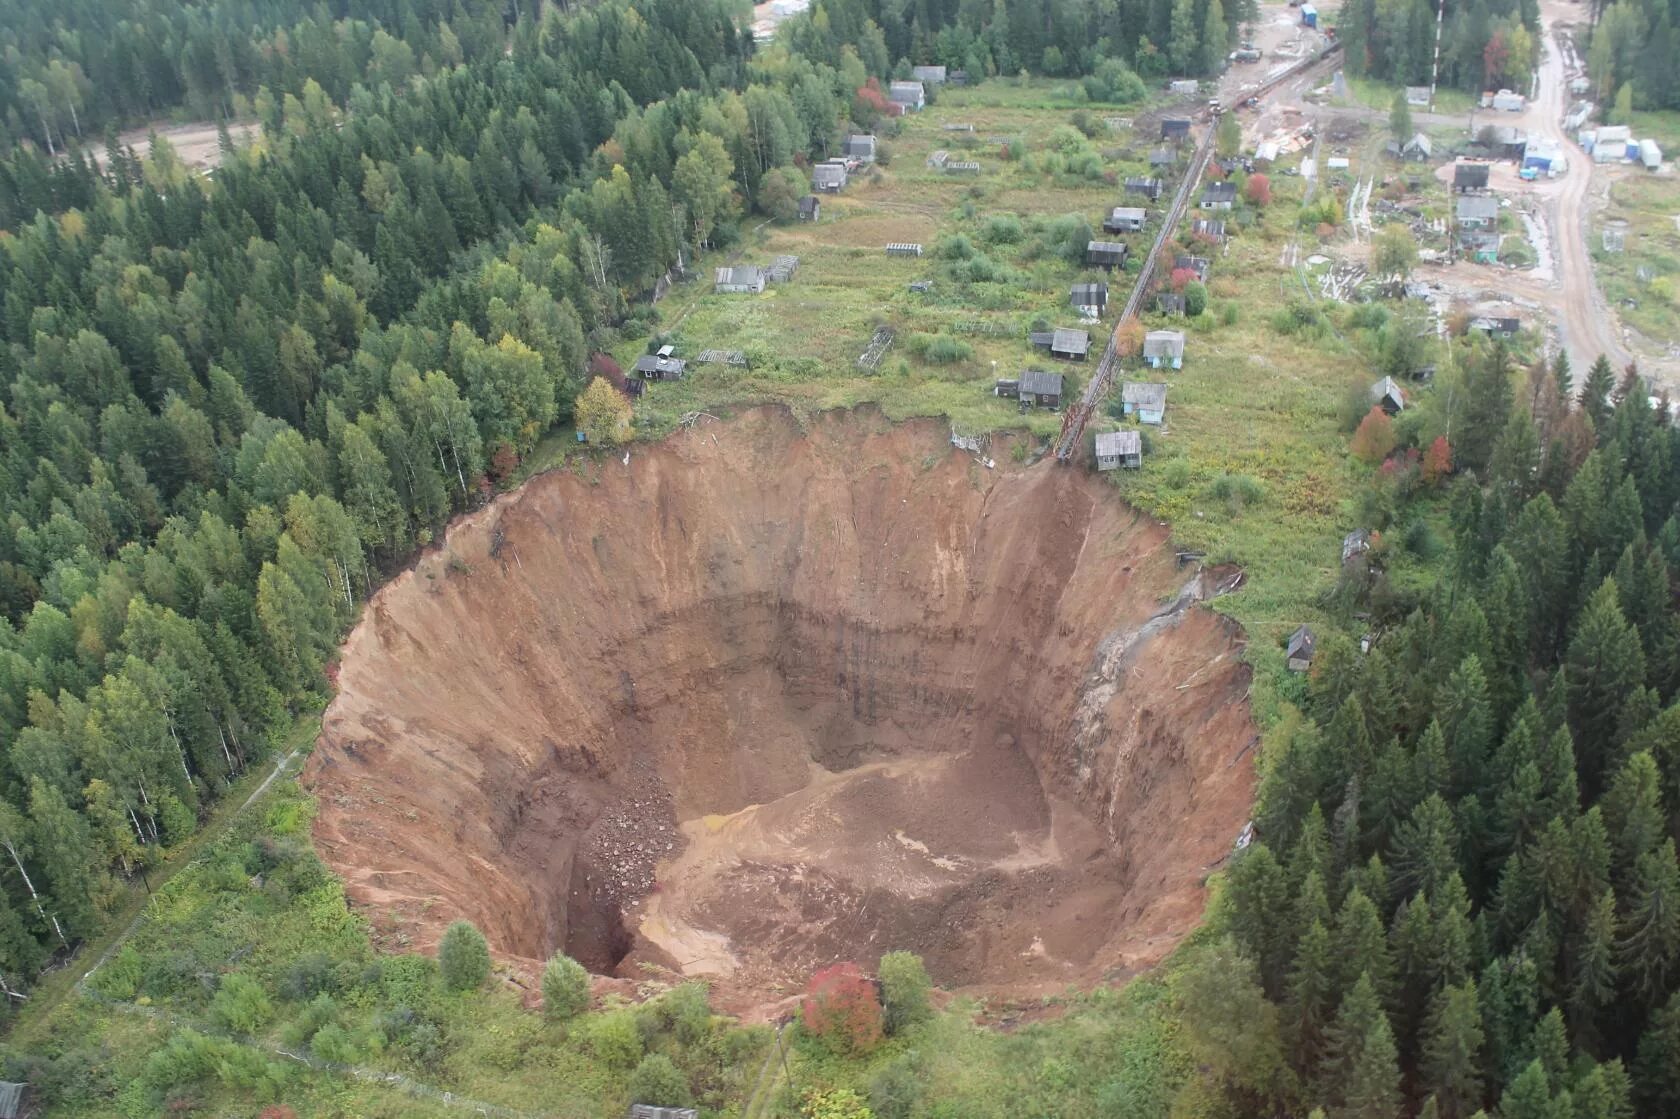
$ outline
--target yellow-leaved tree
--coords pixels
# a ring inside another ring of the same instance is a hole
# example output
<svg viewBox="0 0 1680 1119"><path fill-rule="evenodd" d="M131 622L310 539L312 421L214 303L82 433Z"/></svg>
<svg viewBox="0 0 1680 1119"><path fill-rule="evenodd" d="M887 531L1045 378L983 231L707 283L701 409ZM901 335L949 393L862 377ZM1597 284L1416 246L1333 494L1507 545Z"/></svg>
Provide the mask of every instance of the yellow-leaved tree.
<svg viewBox="0 0 1680 1119"><path fill-rule="evenodd" d="M590 443L617 445L630 439L633 433L631 404L606 380L597 376L575 402L575 418L577 429L584 432Z"/></svg>

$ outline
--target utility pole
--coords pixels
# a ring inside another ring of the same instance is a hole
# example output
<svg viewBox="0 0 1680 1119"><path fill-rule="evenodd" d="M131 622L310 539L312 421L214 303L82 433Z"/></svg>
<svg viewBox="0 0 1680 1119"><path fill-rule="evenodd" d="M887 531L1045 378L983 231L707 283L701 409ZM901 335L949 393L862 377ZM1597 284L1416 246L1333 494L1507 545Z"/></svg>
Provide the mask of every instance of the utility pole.
<svg viewBox="0 0 1680 1119"><path fill-rule="evenodd" d="M1444 20L1444 9L1446 0L1439 0L1437 11L1437 23L1432 64L1432 70L1429 94L1429 101L1427 109L1430 113L1434 113L1434 100L1437 88L1439 65L1439 58Z"/></svg>

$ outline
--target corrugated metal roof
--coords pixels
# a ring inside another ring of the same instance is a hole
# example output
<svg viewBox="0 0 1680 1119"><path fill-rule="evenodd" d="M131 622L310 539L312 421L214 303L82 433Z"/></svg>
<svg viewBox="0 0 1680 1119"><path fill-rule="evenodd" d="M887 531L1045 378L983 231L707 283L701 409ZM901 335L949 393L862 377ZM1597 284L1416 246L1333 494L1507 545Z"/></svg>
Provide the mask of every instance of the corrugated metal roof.
<svg viewBox="0 0 1680 1119"><path fill-rule="evenodd" d="M1020 391L1025 394L1042 395L1061 395L1063 380L1062 374L1045 371L1029 370L1022 374L1019 384Z"/></svg>

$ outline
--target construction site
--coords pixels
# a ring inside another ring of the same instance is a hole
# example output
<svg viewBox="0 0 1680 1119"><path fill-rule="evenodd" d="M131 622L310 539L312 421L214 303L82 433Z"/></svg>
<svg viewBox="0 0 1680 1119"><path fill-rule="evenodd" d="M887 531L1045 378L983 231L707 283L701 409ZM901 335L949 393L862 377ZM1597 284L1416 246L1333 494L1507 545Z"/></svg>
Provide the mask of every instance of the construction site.
<svg viewBox="0 0 1680 1119"><path fill-rule="evenodd" d="M746 1015L771 1014L818 966L904 948L920 953L942 986L1028 994L1126 974L1163 959L1203 911L1206 876L1226 859L1247 820L1254 782L1244 643L1233 625L1195 603L1235 586L1234 572L1180 565L1165 527L1125 506L1096 476L1042 459L1028 466L994 441L989 462L952 445L948 427L932 419L893 425L871 407L815 414L805 421L769 406L683 431L634 455L540 476L468 518L376 597L344 649L338 692L305 778L319 802L315 841L386 945L429 948L452 919L467 917L516 965L562 949L601 976L707 976L719 1003Z"/></svg>

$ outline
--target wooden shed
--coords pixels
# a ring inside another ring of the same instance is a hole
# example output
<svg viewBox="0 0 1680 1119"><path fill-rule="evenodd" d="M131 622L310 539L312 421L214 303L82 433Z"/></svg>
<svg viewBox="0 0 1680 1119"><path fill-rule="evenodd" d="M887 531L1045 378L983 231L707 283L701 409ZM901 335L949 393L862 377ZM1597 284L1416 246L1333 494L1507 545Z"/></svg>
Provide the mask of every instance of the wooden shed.
<svg viewBox="0 0 1680 1119"><path fill-rule="evenodd" d="M1142 460L1141 433L1135 430L1123 430L1115 432L1099 433L1095 438L1095 448L1098 471L1106 471L1121 468L1140 469Z"/></svg>
<svg viewBox="0 0 1680 1119"><path fill-rule="evenodd" d="M1060 406L1063 389L1063 374L1036 370L1027 370L1020 377L1017 395L1023 407L1037 407L1054 409Z"/></svg>
<svg viewBox="0 0 1680 1119"><path fill-rule="evenodd" d="M1124 267L1129 250L1128 246L1123 242L1100 241L1088 241L1086 263L1091 266L1112 269Z"/></svg>
<svg viewBox="0 0 1680 1119"><path fill-rule="evenodd" d="M1309 626L1301 625L1289 638L1286 647L1286 664L1290 672L1306 672L1310 667L1315 651L1315 636Z"/></svg>

